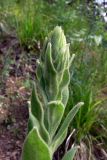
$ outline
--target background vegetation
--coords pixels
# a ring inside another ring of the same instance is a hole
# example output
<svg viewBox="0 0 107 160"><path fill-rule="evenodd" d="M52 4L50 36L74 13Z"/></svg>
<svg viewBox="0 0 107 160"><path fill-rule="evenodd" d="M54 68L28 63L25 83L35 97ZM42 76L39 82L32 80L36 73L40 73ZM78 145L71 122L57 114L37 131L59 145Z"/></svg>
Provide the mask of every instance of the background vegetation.
<svg viewBox="0 0 107 160"><path fill-rule="evenodd" d="M80 110L76 116L69 130L68 136L72 132L75 127L75 131L72 138L69 143L69 147L71 146L71 142L79 145L80 149L79 149L75 158L78 160L84 145L86 149L84 153L86 159L94 159L95 157L100 160L101 158L106 159L107 157L107 110L107 41L107 30L106 23L100 13L101 8L96 5L93 1L84 1L75 0L77 1L57 0L1 0L0 3L0 73L0 79L1 77L0 86L1 90L0 95L1 102L0 103L1 109L5 103L8 109L13 103L17 101L17 106L18 108L20 96L22 100L22 103L27 101L31 92L31 83L35 78L36 61L40 55L40 54L45 36L57 25L62 27L65 33L67 40L70 44L70 51L72 56L73 52L76 56L74 61L71 67L71 81L69 87L70 95L65 114L67 114L72 107L79 102L82 101L84 102L84 106ZM59 150L55 154L56 158L66 147L65 142ZM12 117L7 116L3 119L3 123L9 121L9 123L14 121ZM11 78L15 83L15 87L11 86ZM24 86L24 92L22 95L22 90L18 90ZM9 102L7 106L6 100L8 96ZM20 79L21 76L21 80L15 80Z"/></svg>

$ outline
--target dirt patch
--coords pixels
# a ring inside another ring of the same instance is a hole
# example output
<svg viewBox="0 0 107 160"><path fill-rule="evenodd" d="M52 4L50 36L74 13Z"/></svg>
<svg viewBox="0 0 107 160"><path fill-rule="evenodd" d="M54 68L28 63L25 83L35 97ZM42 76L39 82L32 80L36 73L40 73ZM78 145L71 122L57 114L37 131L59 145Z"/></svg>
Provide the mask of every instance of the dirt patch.
<svg viewBox="0 0 107 160"><path fill-rule="evenodd" d="M23 105L25 106L12 106L12 107L9 111L7 121L5 121L1 124L0 125L0 160L19 160L20 158L22 148L26 133L27 133L27 126L28 114L28 110L27 105Z"/></svg>
<svg viewBox="0 0 107 160"><path fill-rule="evenodd" d="M36 55L34 54L30 54L29 52L25 51L25 49L20 46L19 42L16 37L5 37L5 39L0 39L0 160L19 160L20 158L23 144L27 131L28 111L28 107L27 102L30 98L31 90L29 86L29 82L31 78L32 80L35 75L36 59Z"/></svg>

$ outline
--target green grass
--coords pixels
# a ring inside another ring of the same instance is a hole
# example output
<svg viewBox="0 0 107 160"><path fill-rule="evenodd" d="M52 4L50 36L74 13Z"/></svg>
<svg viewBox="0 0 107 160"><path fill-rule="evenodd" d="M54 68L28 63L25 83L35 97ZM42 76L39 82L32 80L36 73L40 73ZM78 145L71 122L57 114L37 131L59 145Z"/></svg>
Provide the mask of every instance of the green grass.
<svg viewBox="0 0 107 160"><path fill-rule="evenodd" d="M88 85L87 83L86 87L84 84L81 84L84 82L72 81L70 85L70 96L68 106L69 109L72 108L73 104L74 106L76 102L83 101L84 103L84 104L80 109L73 122L73 127L77 129L77 133L76 138L79 143L82 139L84 139L87 134L89 134L91 128L94 123L96 122L99 115L99 108L101 104L101 100L95 100L95 97L93 95L92 90Z"/></svg>
<svg viewBox="0 0 107 160"><path fill-rule="evenodd" d="M31 43L36 39L37 40L41 39L42 41L45 36L47 32L46 25L46 19L42 13L41 14L42 3L37 3L32 0L29 1L27 0L26 1L24 8L22 5L20 8L21 9L20 12L20 17L18 14L16 17L17 26L16 28L18 35L19 38L21 42L22 43L26 44ZM44 20L45 18L45 22Z"/></svg>

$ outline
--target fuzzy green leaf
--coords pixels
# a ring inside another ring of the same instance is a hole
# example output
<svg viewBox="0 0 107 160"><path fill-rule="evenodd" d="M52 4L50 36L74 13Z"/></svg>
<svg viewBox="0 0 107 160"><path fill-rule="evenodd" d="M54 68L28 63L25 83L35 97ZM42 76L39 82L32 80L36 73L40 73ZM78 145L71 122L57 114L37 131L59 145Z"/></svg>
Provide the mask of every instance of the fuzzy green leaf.
<svg viewBox="0 0 107 160"><path fill-rule="evenodd" d="M52 138L56 131L61 121L62 117L64 113L64 105L60 102L62 101L50 101L52 102L48 103L47 108L48 106L48 117L49 131L48 131L50 135L51 139Z"/></svg>
<svg viewBox="0 0 107 160"><path fill-rule="evenodd" d="M74 147L72 148L66 153L62 159L63 160L73 160L74 157L77 150L77 149L78 148Z"/></svg>
<svg viewBox="0 0 107 160"><path fill-rule="evenodd" d="M35 118L37 117L34 117L32 113L29 111L29 117L28 126L28 130L31 131L35 126L37 128L41 136L44 140L44 141L48 143L49 139L49 135L44 125L42 125L44 124L40 122Z"/></svg>
<svg viewBox="0 0 107 160"><path fill-rule="evenodd" d="M66 108L66 106L68 101L69 95L69 90L67 85L62 91L61 96L62 103L63 103Z"/></svg>
<svg viewBox="0 0 107 160"><path fill-rule="evenodd" d="M43 76L45 81L45 91L49 101L54 100L57 95L58 91L58 86L57 77L57 73L53 65L51 51L51 45L50 42L47 46L45 60L44 71L43 75L44 74Z"/></svg>
<svg viewBox="0 0 107 160"><path fill-rule="evenodd" d="M53 140L50 146L50 147L52 151L53 154L57 149L63 142L67 135L67 130L65 130L55 141Z"/></svg>
<svg viewBox="0 0 107 160"><path fill-rule="evenodd" d="M67 87L70 81L70 74L69 69L65 69L63 72L63 75L61 81L60 86L59 86L61 90L62 90L66 85Z"/></svg>
<svg viewBox="0 0 107 160"><path fill-rule="evenodd" d="M51 153L47 145L43 140L40 135L37 129L38 128L33 128L29 133L25 141L22 154L22 160L52 160L51 155Z"/></svg>
<svg viewBox="0 0 107 160"><path fill-rule="evenodd" d="M37 92L36 85L37 84L33 85L32 95L31 100L31 111L34 116L39 120L37 121L43 122L44 117L43 108L41 103L38 97Z"/></svg>
<svg viewBox="0 0 107 160"><path fill-rule="evenodd" d="M63 133L67 128L68 130L68 127L71 122L76 114L80 108L80 107L85 103L81 102L79 103L71 109L71 110L68 114L61 126L59 130L54 139L55 142L61 135L62 133L63 135Z"/></svg>

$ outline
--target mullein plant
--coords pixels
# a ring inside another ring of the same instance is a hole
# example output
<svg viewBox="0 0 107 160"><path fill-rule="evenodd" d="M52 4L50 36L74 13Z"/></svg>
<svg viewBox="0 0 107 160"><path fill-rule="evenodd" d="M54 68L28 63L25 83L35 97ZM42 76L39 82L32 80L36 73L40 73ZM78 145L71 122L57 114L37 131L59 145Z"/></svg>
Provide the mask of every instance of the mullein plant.
<svg viewBox="0 0 107 160"><path fill-rule="evenodd" d="M70 58L69 46L70 45L66 43L66 39L63 31L60 26L59 28L58 25L49 35L45 40L43 50L41 54L40 60L38 61L38 65L36 73L36 82L33 86L31 101L29 107L29 115L28 130L28 134L25 140L23 147L22 156L22 160L52 160L53 158L53 154L62 143L66 137L68 128L69 125L78 111L80 107L80 106L84 104L81 102L74 106L72 110L70 111L66 117L63 117L64 115L65 108L67 104L69 96L69 91L68 86L70 82L70 74L69 69L74 58L74 54ZM76 151L76 148L74 147L67 152L62 159L63 160L72 160L74 155Z"/></svg>

